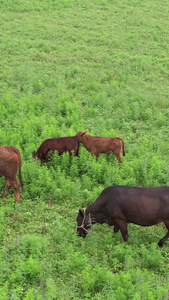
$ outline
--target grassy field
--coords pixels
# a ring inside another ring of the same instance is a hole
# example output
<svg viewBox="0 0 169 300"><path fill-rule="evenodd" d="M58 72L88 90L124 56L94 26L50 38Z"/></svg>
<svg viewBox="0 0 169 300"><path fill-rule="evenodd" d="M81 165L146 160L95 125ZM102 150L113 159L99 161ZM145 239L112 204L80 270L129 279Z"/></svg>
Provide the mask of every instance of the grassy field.
<svg viewBox="0 0 169 300"><path fill-rule="evenodd" d="M84 299L101 300L154 300L169 299L169 240L162 248L158 248L157 243L166 234L166 227L162 224L146 228L129 224L129 246L124 243L120 233L114 235L111 226L95 224L85 240L76 236L76 217L75 210L86 207L94 201L106 186L118 184L132 186L150 186L169 185L169 133L168 129L169 109L169 34L169 8L167 0L158 1L132 0L83 0L42 1L34 0L0 0L0 51L1 55L0 68L0 144L17 146L22 156L22 172L24 187L19 204L15 204L13 191L4 199L0 201L0 300L80 300ZM79 157L71 157L66 153L59 157L56 152L48 164L32 159L32 153L46 139L51 137L74 136L78 131L87 130L92 135L121 137L125 143L126 154L120 166L112 153L109 157L101 153L98 162L81 144ZM4 188L4 178L0 176L0 193Z"/></svg>

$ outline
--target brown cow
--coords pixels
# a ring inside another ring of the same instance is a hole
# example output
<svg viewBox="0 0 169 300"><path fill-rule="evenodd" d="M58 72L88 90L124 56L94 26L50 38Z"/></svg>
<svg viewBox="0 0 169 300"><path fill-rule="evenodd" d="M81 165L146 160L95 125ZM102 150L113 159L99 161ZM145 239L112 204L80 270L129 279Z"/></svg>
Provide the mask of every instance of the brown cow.
<svg viewBox="0 0 169 300"><path fill-rule="evenodd" d="M13 187L15 195L15 201L18 202L20 201L19 184L17 180L16 175L19 167L19 177L20 183L23 189L23 182L21 172L21 157L20 153L18 149L12 146L0 146L0 176L4 176L5 178L5 188L3 193L1 197L6 197L11 186Z"/></svg>
<svg viewBox="0 0 169 300"><path fill-rule="evenodd" d="M37 157L42 160L46 160L47 163L50 160L50 156L49 151L53 151L57 150L59 154L62 154L64 152L69 152L71 155L73 151L74 153L75 154L73 155L78 156L78 152L80 144L80 143L77 137L60 137L56 138L51 138L47 139L43 142L42 143L36 152L34 151L32 155L34 159L36 157Z"/></svg>
<svg viewBox="0 0 169 300"><path fill-rule="evenodd" d="M106 153L108 156L112 151L116 157L119 163L121 163L122 162L120 154L121 154L121 150L123 150L123 156L125 156L125 153L124 142L121 138L115 137L102 137L86 135L87 131L86 129L85 131L81 132L83 131L78 132L76 135L81 143L82 143L87 150L96 156L96 159L98 159L99 155L99 153Z"/></svg>

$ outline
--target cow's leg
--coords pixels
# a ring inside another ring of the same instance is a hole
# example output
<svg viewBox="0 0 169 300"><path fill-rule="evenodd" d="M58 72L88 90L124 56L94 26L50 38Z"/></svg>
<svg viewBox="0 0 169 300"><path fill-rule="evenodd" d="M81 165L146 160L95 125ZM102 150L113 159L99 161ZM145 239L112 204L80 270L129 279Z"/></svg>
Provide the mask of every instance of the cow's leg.
<svg viewBox="0 0 169 300"><path fill-rule="evenodd" d="M48 163L50 159L49 160L49 155L46 155L45 160L47 163Z"/></svg>
<svg viewBox="0 0 169 300"><path fill-rule="evenodd" d="M120 155L118 155L117 158L118 162L121 163L122 163L122 160Z"/></svg>
<svg viewBox="0 0 169 300"><path fill-rule="evenodd" d="M129 243L128 242L128 237L127 222L125 220L119 219L120 220L116 221L116 226L115 228L119 227L120 230L123 238L125 242Z"/></svg>
<svg viewBox="0 0 169 300"><path fill-rule="evenodd" d="M77 156L78 158L78 151L79 153L78 149L79 151L78 147L77 149L72 152L74 152L74 156Z"/></svg>
<svg viewBox="0 0 169 300"><path fill-rule="evenodd" d="M113 152L115 156L116 156L119 163L122 163L121 154L121 148L119 149L120 148L116 148Z"/></svg>
<svg viewBox="0 0 169 300"><path fill-rule="evenodd" d="M47 152L43 157L43 158L48 164L49 160L50 162L51 156L50 152Z"/></svg>
<svg viewBox="0 0 169 300"><path fill-rule="evenodd" d="M167 234L161 239L160 240L158 244L158 246L162 247L164 243L169 237L169 221L163 223L167 226L166 227L168 230Z"/></svg>
<svg viewBox="0 0 169 300"><path fill-rule="evenodd" d="M94 155L95 155L96 159L97 161L99 157L99 154L97 150L98 149L94 149L90 152Z"/></svg>
<svg viewBox="0 0 169 300"><path fill-rule="evenodd" d="M96 159L97 161L99 157L99 153L96 153L95 155L96 157Z"/></svg>
<svg viewBox="0 0 169 300"><path fill-rule="evenodd" d="M114 227L114 233L117 233L119 230L119 228L117 224L115 224Z"/></svg>
<svg viewBox="0 0 169 300"><path fill-rule="evenodd" d="M5 180L5 188L3 193L1 197L4 198L2 197L6 197L11 186L11 185L8 179L6 177Z"/></svg>
<svg viewBox="0 0 169 300"><path fill-rule="evenodd" d="M16 202L20 202L20 197L19 188L19 184L17 180L18 179L15 179L10 181L12 187L13 187L15 195L15 200Z"/></svg>
<svg viewBox="0 0 169 300"><path fill-rule="evenodd" d="M122 163L122 158L121 160L120 152L118 152L115 154L119 163Z"/></svg>

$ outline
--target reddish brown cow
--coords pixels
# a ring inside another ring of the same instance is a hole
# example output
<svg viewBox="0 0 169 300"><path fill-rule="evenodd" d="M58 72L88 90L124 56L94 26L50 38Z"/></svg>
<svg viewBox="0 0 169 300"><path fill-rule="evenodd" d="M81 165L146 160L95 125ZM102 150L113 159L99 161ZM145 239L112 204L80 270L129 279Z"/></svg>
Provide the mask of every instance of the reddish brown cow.
<svg viewBox="0 0 169 300"><path fill-rule="evenodd" d="M50 156L49 151L53 151L57 150L59 154L62 154L64 152L69 152L71 155L73 151L74 153L75 154L73 155L78 156L78 152L80 144L80 143L77 137L61 137L57 138L51 138L47 139L43 142L42 143L36 152L34 151L32 155L34 159L36 157L37 157L42 160L46 160L47 163L50 159Z"/></svg>
<svg viewBox="0 0 169 300"><path fill-rule="evenodd" d="M125 156L125 153L124 142L121 138L115 137L102 137L86 135L87 131L86 129L85 131L81 132L83 131L78 132L76 135L81 143L82 143L87 150L96 156L96 159L98 159L100 153L104 153L108 155L112 152L113 152L115 156L116 156L119 163L123 162L122 161L120 154L121 154L121 150L123 150L123 156Z"/></svg>
<svg viewBox="0 0 169 300"><path fill-rule="evenodd" d="M23 182L21 172L21 155L18 149L12 146L0 146L0 176L4 176L5 178L5 188L3 193L1 197L6 197L10 188L13 187L15 195L15 201L18 202L20 201L19 184L17 180L16 175L19 167L19 180L22 187L23 189Z"/></svg>

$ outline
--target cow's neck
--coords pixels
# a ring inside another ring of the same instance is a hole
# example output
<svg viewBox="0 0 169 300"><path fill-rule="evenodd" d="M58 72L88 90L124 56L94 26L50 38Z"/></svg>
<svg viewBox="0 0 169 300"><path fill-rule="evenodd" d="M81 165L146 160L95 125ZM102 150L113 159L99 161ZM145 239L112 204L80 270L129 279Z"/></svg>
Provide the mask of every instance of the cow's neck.
<svg viewBox="0 0 169 300"><path fill-rule="evenodd" d="M94 204L89 205L86 209L86 216L90 214L91 215L92 223L92 224L97 223L103 224L104 223L109 223L108 216L106 216L103 212L99 211L96 210L94 206Z"/></svg>
<svg viewBox="0 0 169 300"><path fill-rule="evenodd" d="M87 146L89 141L90 141L90 137L92 137L88 135L84 135L82 138L81 142L82 142L84 146Z"/></svg>

